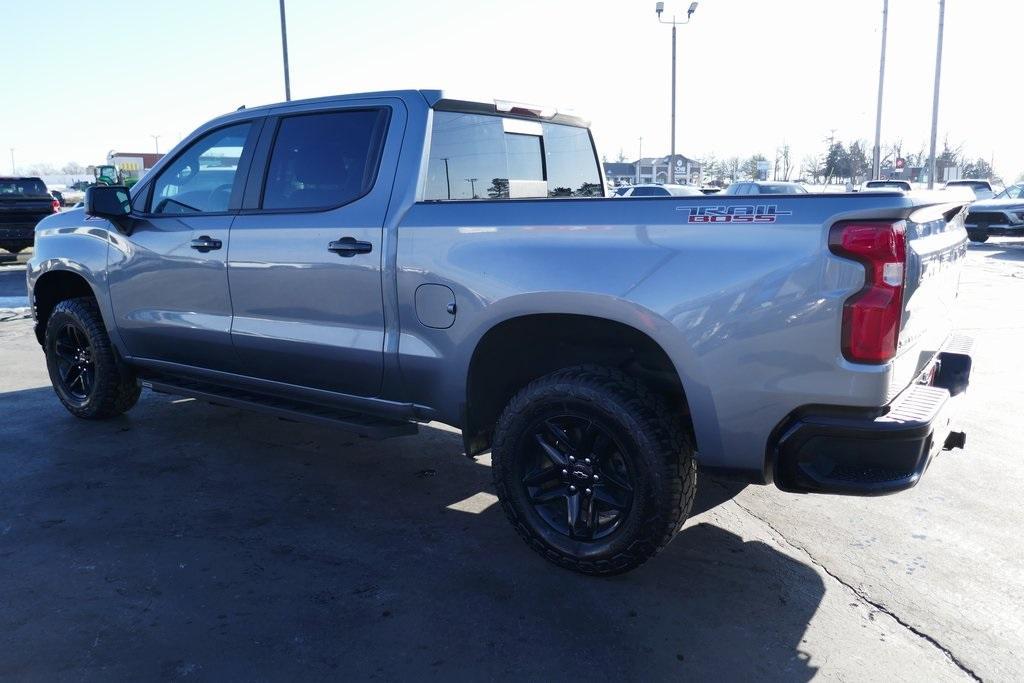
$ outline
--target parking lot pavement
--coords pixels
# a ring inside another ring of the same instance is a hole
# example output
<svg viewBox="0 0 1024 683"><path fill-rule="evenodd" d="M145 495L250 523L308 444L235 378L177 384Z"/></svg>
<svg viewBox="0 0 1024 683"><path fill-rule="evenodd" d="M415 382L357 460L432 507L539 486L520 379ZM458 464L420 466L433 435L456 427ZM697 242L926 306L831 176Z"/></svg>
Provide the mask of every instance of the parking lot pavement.
<svg viewBox="0 0 1024 683"><path fill-rule="evenodd" d="M0 261L0 311L20 308L28 306L25 277L25 267L24 263L30 255L21 253L17 258L3 252L0 256L6 257Z"/></svg>
<svg viewBox="0 0 1024 683"><path fill-rule="evenodd" d="M879 499L786 495L766 486L746 488L702 478L696 513L665 552L635 572L608 580L582 577L548 565L520 542L493 501L488 460L461 457L458 434L433 424L416 436L374 443L338 432L146 392L132 413L108 422L82 422L68 416L54 398L28 320L0 323L0 463L0 676L49 680L176 677L259 678L350 676L392 678L561 678L584 672L635 679L701 676L768 679L1020 680L1024 675L1021 560L1024 511L1017 501L1023 477L1015 406L1024 405L1015 347L1024 326L1024 245L992 243L972 248L962 287L964 326L980 339L966 424L967 452L942 455L914 491Z"/></svg>

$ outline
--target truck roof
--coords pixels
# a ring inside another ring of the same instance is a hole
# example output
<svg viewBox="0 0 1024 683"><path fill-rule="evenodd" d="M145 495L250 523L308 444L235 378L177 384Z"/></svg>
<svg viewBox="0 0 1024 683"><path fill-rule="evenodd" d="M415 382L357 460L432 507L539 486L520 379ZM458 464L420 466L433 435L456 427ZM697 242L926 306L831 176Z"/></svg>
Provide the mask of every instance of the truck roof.
<svg viewBox="0 0 1024 683"><path fill-rule="evenodd" d="M483 113L526 118L537 118L553 122L589 128L589 121L571 110L555 108L551 106L485 97L479 95L440 89L426 89L416 90L402 90L380 91L333 95L282 102L270 103L249 108L243 106L237 112L263 111L285 106L352 101L371 98L393 97L403 99L421 98L428 107L447 111L463 111L469 113ZM235 112L231 112L217 119L230 118Z"/></svg>

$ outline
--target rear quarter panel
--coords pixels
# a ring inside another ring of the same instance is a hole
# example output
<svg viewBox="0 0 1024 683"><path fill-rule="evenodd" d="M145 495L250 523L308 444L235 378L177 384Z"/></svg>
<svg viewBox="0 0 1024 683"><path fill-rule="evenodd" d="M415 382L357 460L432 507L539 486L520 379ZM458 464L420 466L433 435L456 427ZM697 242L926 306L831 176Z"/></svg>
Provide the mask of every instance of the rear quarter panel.
<svg viewBox="0 0 1024 683"><path fill-rule="evenodd" d="M691 408L701 464L762 472L768 435L783 417L798 406L809 404L881 406L889 393L891 366L856 366L843 360L840 349L841 311L844 300L863 285L863 267L828 252L827 229L834 221L851 218L893 218L909 213L912 203L901 195L819 196L757 198L756 203L774 205L779 213L773 223L690 223L690 208L750 206L754 198L721 196L636 199L587 199L419 203L412 206L399 226L397 261L400 371L411 401L438 408L440 418L458 426L465 399L465 381L474 347L488 329L509 318L536 313L588 314L632 325L661 345L676 366ZM414 302L415 289L423 283L443 283L455 292L459 310L454 325L446 331L424 327L417 319Z"/></svg>

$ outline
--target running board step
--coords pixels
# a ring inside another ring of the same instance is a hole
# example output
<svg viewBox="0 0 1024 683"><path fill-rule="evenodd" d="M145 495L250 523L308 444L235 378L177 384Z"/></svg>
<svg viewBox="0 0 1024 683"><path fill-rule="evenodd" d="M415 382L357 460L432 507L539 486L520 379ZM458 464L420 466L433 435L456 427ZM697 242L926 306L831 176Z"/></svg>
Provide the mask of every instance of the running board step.
<svg viewBox="0 0 1024 683"><path fill-rule="evenodd" d="M413 422L383 418L371 415L229 388L212 386L201 382L156 380L146 379L141 381L142 386L156 392L193 398L217 405L251 410L275 416L282 419L310 423L330 425L368 438L381 439L418 434L418 425Z"/></svg>

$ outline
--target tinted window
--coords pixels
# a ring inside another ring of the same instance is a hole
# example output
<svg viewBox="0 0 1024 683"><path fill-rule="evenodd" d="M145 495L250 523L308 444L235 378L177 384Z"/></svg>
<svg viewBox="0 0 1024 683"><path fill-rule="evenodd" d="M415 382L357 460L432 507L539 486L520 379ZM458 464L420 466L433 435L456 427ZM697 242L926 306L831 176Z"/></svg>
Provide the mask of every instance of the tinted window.
<svg viewBox="0 0 1024 683"><path fill-rule="evenodd" d="M1024 185L1018 185L1014 185L1007 188L1002 192L998 194L995 198L999 198L1018 199L1024 197Z"/></svg>
<svg viewBox="0 0 1024 683"><path fill-rule="evenodd" d="M801 194L806 193L805 189L797 185L779 184L762 184L751 186L756 189L754 193L773 195L786 194Z"/></svg>
<svg viewBox="0 0 1024 683"><path fill-rule="evenodd" d="M549 196L603 196L596 156L588 129L556 124L543 123Z"/></svg>
<svg viewBox="0 0 1024 683"><path fill-rule="evenodd" d="M262 205L263 209L305 209L334 207L354 200L368 192L376 175L387 119L386 109L340 111L284 117L279 125L268 167Z"/></svg>
<svg viewBox="0 0 1024 683"><path fill-rule="evenodd" d="M237 176L238 165L251 125L244 123L218 130L208 134L195 142L162 171L155 181L151 203L151 212L158 214L185 214L227 212L232 191L239 180Z"/></svg>
<svg viewBox="0 0 1024 683"><path fill-rule="evenodd" d="M0 195L11 196L11 195L26 196L44 196L48 194L45 185L40 179L34 178L23 178L21 179L0 179Z"/></svg>
<svg viewBox="0 0 1024 683"><path fill-rule="evenodd" d="M505 141L508 158L508 177L512 179L531 180L544 180L544 173L541 137L532 135L506 133Z"/></svg>
<svg viewBox="0 0 1024 683"><path fill-rule="evenodd" d="M659 187L635 187L631 196L637 197L638 196L668 196L669 192L663 188Z"/></svg>
<svg viewBox="0 0 1024 683"><path fill-rule="evenodd" d="M603 196L603 191L590 137L586 129L562 125L509 120L509 130L537 127L537 135L506 131L502 117L435 111L424 199L429 200L561 196Z"/></svg>

